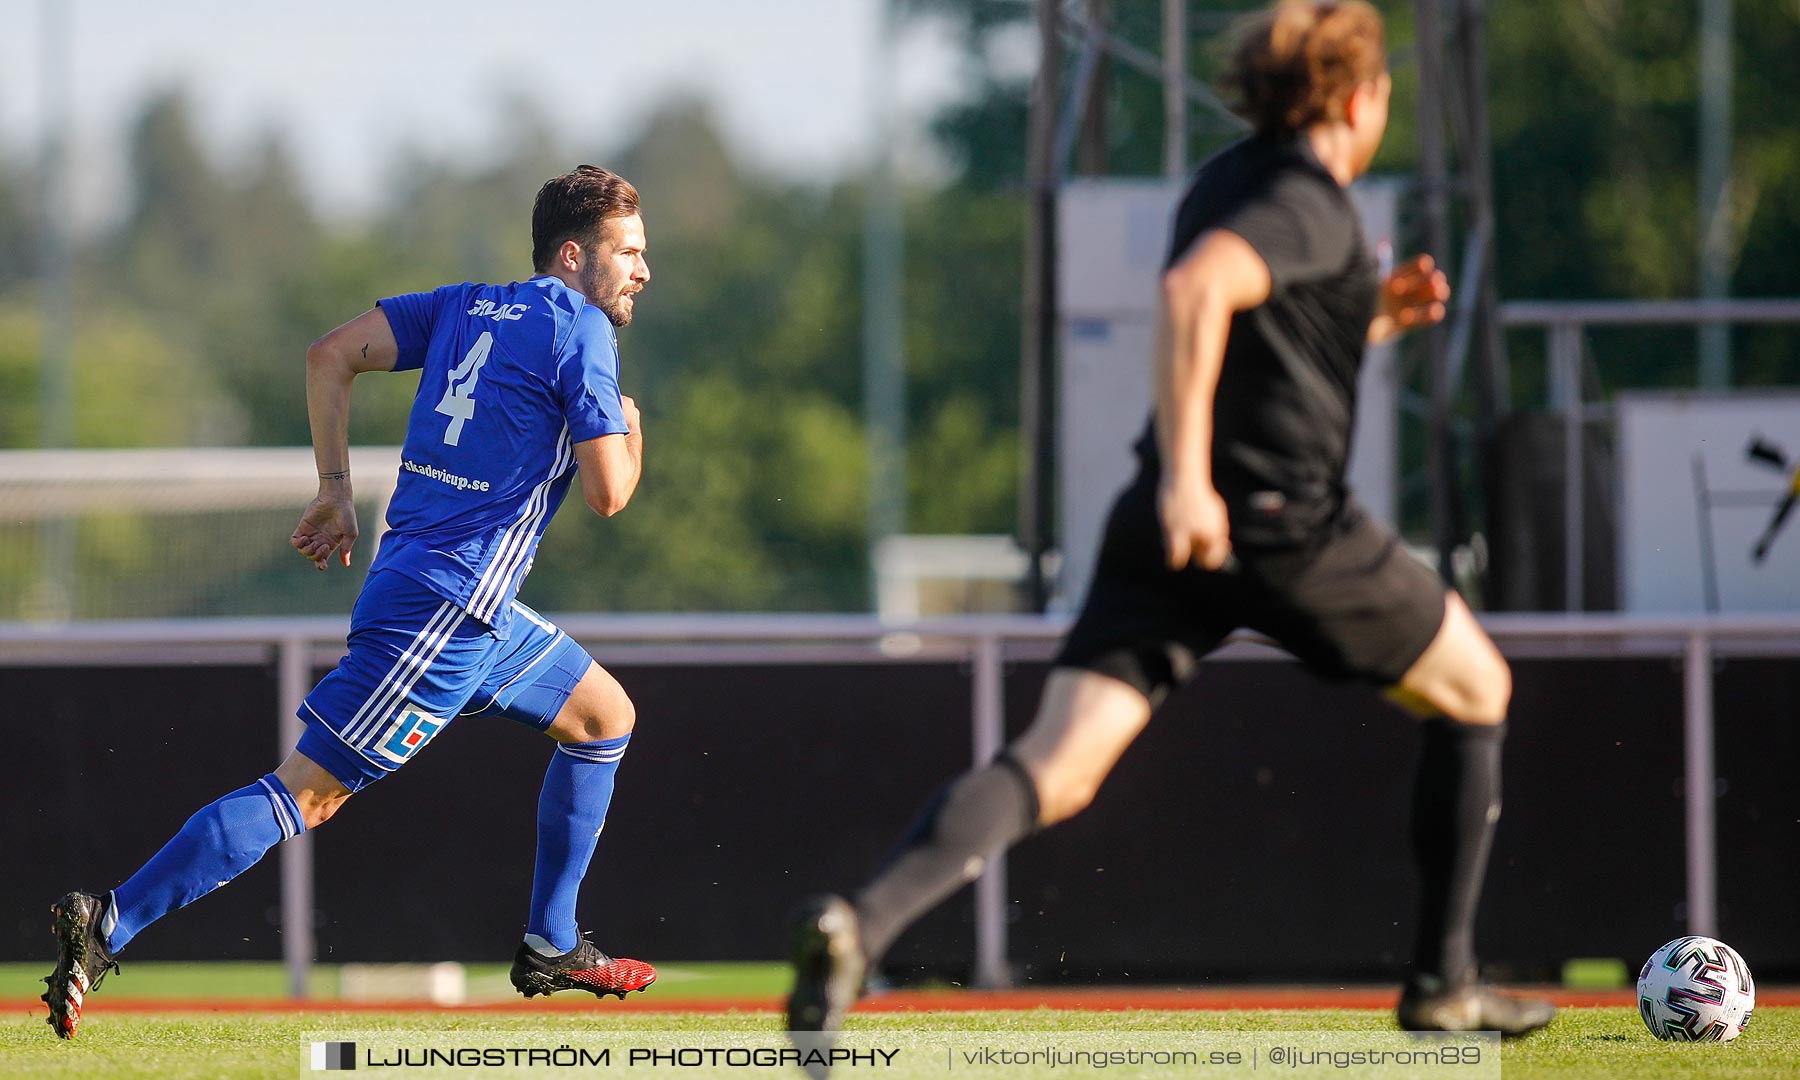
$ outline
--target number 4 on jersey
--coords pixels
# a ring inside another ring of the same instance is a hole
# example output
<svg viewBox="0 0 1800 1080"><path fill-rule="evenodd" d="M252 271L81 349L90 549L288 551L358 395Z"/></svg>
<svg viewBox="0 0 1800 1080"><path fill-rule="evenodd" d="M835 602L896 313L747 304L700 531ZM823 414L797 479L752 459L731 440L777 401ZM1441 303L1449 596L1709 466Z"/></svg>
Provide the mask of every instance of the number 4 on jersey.
<svg viewBox="0 0 1800 1080"><path fill-rule="evenodd" d="M492 333L484 331L458 366L449 373L446 391L435 411L452 418L443 438L445 445L458 445L465 422L473 417L475 409L474 395L479 381L480 372L490 353L493 341Z"/></svg>

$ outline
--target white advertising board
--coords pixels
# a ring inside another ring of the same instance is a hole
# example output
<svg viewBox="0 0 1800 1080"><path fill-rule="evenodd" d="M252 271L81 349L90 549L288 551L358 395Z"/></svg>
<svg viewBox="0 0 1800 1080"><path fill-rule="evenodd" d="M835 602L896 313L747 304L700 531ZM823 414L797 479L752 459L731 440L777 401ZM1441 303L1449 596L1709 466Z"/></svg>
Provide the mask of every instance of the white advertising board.
<svg viewBox="0 0 1800 1080"><path fill-rule="evenodd" d="M1800 393L1745 392L1727 393L1623 393L1617 397L1617 441L1620 482L1618 543L1621 609L1638 612L1701 612L1707 610L1708 574L1712 575L1718 610L1732 612L1800 612L1800 512L1795 513L1759 564L1751 555L1800 464ZM1751 441L1759 438L1786 456L1786 471L1747 455Z"/></svg>

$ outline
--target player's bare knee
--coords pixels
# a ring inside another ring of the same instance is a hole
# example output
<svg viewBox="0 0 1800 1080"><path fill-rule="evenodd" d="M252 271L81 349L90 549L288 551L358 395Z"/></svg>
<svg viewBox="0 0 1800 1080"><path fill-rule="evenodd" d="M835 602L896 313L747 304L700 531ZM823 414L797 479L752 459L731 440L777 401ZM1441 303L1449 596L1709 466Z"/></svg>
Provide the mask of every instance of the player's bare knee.
<svg viewBox="0 0 1800 1080"><path fill-rule="evenodd" d="M1092 792L1082 799L1079 788L1078 776L1069 765L1061 761L1041 743L1033 743L1028 736L1014 743L1006 751L1031 782L1038 812L1037 820L1040 827L1046 827L1068 818L1079 812L1092 798Z"/></svg>
<svg viewBox="0 0 1800 1080"><path fill-rule="evenodd" d="M636 717L635 706L621 685L596 663L589 668L546 732L555 741L563 743L584 743L620 738L634 732Z"/></svg>
<svg viewBox="0 0 1800 1080"><path fill-rule="evenodd" d="M1074 817L1089 806L1097 794L1102 778L1089 775L1082 771L1051 766L1031 769L1036 789L1039 808L1038 825L1046 827Z"/></svg>
<svg viewBox="0 0 1800 1080"><path fill-rule="evenodd" d="M1510 704L1513 691L1513 678L1510 666L1504 659L1498 659L1493 692L1497 715L1503 720L1510 710Z"/></svg>
<svg viewBox="0 0 1800 1080"><path fill-rule="evenodd" d="M1491 657L1472 667L1459 689L1458 700L1454 707L1445 710L1451 718L1463 723L1492 725L1504 722L1509 710L1512 691L1511 667L1495 652Z"/></svg>
<svg viewBox="0 0 1800 1080"><path fill-rule="evenodd" d="M634 731L637 716L634 703L621 689L607 704L596 719L595 730L600 732L595 739L614 739L630 734Z"/></svg>
<svg viewBox="0 0 1800 1080"><path fill-rule="evenodd" d="M1076 781L1065 781L1047 792L1040 786L1039 797L1040 807L1039 824L1046 827L1072 818L1090 806L1098 791L1098 784Z"/></svg>
<svg viewBox="0 0 1800 1080"><path fill-rule="evenodd" d="M635 726L636 715L635 706L621 690L616 693L602 696L598 695L578 706L572 700L548 732L552 738L565 743L581 743L615 739L633 733Z"/></svg>

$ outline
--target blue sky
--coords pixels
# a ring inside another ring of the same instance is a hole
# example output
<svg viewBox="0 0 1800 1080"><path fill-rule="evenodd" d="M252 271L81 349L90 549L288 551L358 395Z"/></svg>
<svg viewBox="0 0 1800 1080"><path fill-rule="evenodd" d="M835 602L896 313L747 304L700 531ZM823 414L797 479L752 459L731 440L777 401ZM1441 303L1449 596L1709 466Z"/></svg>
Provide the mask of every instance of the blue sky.
<svg viewBox="0 0 1800 1080"><path fill-rule="evenodd" d="M533 5L440 0L311 0L307 3L197 0L47 0L73 15L74 148L86 177L76 192L84 220L100 219L117 196L122 136L147 91L177 82L191 88L209 141L226 155L272 123L289 131L310 188L334 213L366 210L395 150L410 145L446 159L479 163L505 135L505 93L520 89L547 111L574 147L606 148L627 139L656 99L679 90L697 91L715 102L735 147L760 168L793 177L838 172L866 157L870 90L868 63L877 35L878 0L670 0L637 4L598 2ZM35 153L41 107L39 24L45 0L7 0L7 33L0 35L0 147L14 157ZM935 105L964 93L964 80L948 32L930 26L907 35L900 49L900 101L913 125Z"/></svg>

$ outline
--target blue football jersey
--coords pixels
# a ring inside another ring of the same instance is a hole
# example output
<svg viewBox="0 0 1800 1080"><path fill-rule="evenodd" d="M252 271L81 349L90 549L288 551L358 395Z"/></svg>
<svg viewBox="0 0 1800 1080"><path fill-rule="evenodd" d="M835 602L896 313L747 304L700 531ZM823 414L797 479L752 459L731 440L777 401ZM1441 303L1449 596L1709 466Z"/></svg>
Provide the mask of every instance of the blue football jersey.
<svg viewBox="0 0 1800 1080"><path fill-rule="evenodd" d="M389 569L409 574L505 636L510 622L511 602L532 561L542 532L565 496L575 471L574 443L628 431L619 390L617 342L613 323L581 294L552 276L503 285L464 283L380 300L399 346L396 370L423 368L404 443L398 486L388 508L386 532L370 571Z"/></svg>

